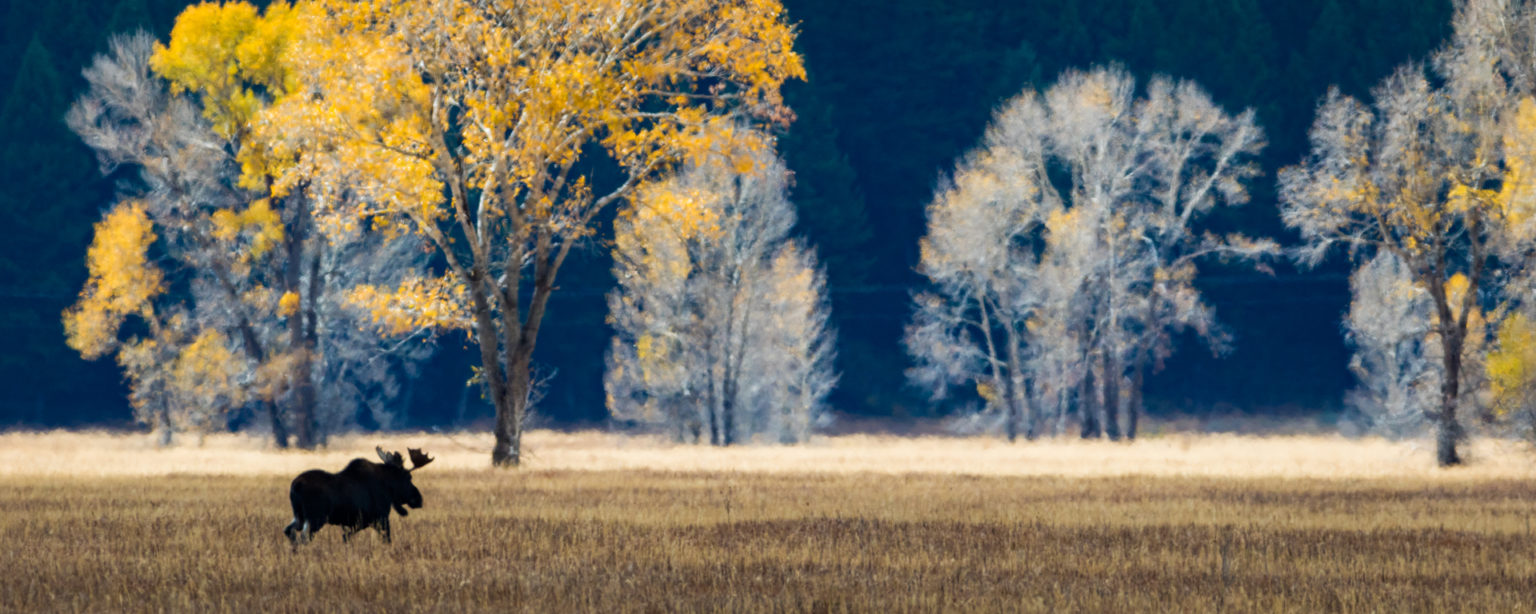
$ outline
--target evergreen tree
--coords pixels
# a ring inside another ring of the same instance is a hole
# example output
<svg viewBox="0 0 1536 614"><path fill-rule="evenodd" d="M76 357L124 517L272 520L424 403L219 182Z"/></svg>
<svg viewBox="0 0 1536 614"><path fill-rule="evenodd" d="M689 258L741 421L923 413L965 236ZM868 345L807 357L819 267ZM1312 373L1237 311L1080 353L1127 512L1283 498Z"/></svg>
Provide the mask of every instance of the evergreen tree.
<svg viewBox="0 0 1536 614"><path fill-rule="evenodd" d="M1125 36L1107 50L1107 59L1123 63L1136 72L1148 72L1160 69L1155 64L1156 53L1164 31L1167 26L1156 1L1132 1L1130 7Z"/></svg>
<svg viewBox="0 0 1536 614"><path fill-rule="evenodd" d="M1360 59L1355 52L1359 50L1359 42L1354 35L1354 13L1336 0L1326 0L1309 32L1298 72L1305 76L1308 90L1320 94L1330 84L1338 84L1348 93L1356 93L1356 88L1368 84L1355 77L1353 66L1360 64Z"/></svg>
<svg viewBox="0 0 1536 614"><path fill-rule="evenodd" d="M36 35L29 40L0 112L0 167L6 189L0 192L0 226L6 235L0 250L0 337L6 340L7 350L0 353L0 384L13 391L12 400L21 404L19 415L10 416L32 422L68 417L56 415L61 397L78 395L85 366L64 343L58 315L84 277L82 260L101 190L89 154L69 134L62 120L67 93L51 54ZM90 386L85 389L113 388L109 386Z"/></svg>
<svg viewBox="0 0 1536 614"><path fill-rule="evenodd" d="M989 89L988 97L1000 103L1016 95L1026 88L1039 84L1044 77L1040 60L1032 45L1027 41L1022 41L999 58L995 81Z"/></svg>
<svg viewBox="0 0 1536 614"><path fill-rule="evenodd" d="M149 7L146 0L121 0L115 7L106 25L105 30L108 35L113 34L130 32L141 29L151 32L157 32Z"/></svg>
<svg viewBox="0 0 1536 614"><path fill-rule="evenodd" d="M846 340L850 334L863 338L872 336L861 323L866 294L853 290L866 284L875 261L871 256L871 226L857 175L839 145L834 110L820 91L824 82L813 72L807 82L790 84L785 89L786 100L799 116L788 133L780 139L780 149L793 175L791 198L798 212L798 234L807 238L807 245L818 250L827 274L832 306L833 326ZM842 406L878 412L876 407L861 407L861 400L878 396L877 380L858 376L843 379L837 388L834 401ZM851 344L843 341L835 358L837 373L855 373L879 358L880 349L866 342Z"/></svg>
<svg viewBox="0 0 1536 614"><path fill-rule="evenodd" d="M1054 13L1054 23L1055 35L1048 41L1049 56L1056 60L1056 67L1050 72L1054 73L1068 68L1086 65L1094 59L1094 41L1090 35L1090 31L1080 12L1080 3L1076 0L1063 0L1061 5Z"/></svg>
<svg viewBox="0 0 1536 614"><path fill-rule="evenodd" d="M797 120L780 141L780 148L793 175L791 199L798 209L799 227L796 232L810 238L810 245L818 247L832 287L845 287L865 283L872 261L868 252L871 239L870 223L856 174L838 144L839 135L831 106L819 93L818 82L793 83L785 89L786 101L797 114Z"/></svg>
<svg viewBox="0 0 1536 614"><path fill-rule="evenodd" d="M1213 75L1214 79L1227 85L1217 95L1228 94L1230 103L1255 104L1262 119L1275 113L1274 77L1279 55L1270 27L1256 0L1225 0L1223 4L1224 20L1231 26L1224 30L1223 42L1229 52L1217 56L1221 61L1219 74Z"/></svg>

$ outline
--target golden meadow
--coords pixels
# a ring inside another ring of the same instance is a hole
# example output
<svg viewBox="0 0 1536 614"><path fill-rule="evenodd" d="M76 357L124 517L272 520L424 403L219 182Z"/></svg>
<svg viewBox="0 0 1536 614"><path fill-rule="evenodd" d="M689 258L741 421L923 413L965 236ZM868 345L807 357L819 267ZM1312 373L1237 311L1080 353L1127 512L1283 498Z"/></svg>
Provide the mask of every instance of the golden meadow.
<svg viewBox="0 0 1536 614"><path fill-rule="evenodd" d="M253 437L219 436L159 450L147 436L72 433L0 434L0 611L357 611L815 611L1536 611L1535 464L1526 448L1502 441L1475 441L1468 468L1436 470L1429 445L1323 437L1163 436L1127 444L1062 440L1010 445L993 439L852 436L823 438L801 447L699 448L607 434L533 432L523 470L489 469L489 435L394 435L338 439L322 453L275 452ZM286 484L304 468L338 469L354 456L372 457L373 446L425 448L439 459L415 476L427 505L394 522L395 544L383 545L372 531L345 545L334 527L320 531L314 544L292 552L280 531L290 518Z"/></svg>

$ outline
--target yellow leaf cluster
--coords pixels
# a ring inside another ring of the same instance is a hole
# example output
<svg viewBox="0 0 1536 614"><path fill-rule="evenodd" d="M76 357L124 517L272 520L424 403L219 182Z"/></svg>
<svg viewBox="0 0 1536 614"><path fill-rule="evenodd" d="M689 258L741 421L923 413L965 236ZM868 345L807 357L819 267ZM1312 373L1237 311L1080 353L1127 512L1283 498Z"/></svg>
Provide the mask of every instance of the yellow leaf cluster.
<svg viewBox="0 0 1536 614"><path fill-rule="evenodd" d="M1536 324L1523 314L1515 313L1505 318L1498 328L1496 349L1489 354L1486 363L1486 370L1493 398L1493 408L1502 416L1521 408L1531 401L1530 394L1536 381Z"/></svg>
<svg viewBox="0 0 1536 614"><path fill-rule="evenodd" d="M365 29L372 9L347 2L301 4L285 17L295 33L287 41L280 61L292 83L291 94L277 99L252 123L252 134L270 158L287 164L270 168L275 195L304 184L317 199L322 227L333 236L357 231L361 222L386 230L399 222L412 222L412 228L432 225L450 214L433 159L430 142L432 113L427 87L400 42ZM337 211L344 202L352 209Z"/></svg>
<svg viewBox="0 0 1536 614"><path fill-rule="evenodd" d="M468 310L468 301L465 286L452 276L441 278L418 278L404 281L396 289L384 289L371 285L360 285L350 290L346 297L346 304L370 313L373 320L386 334L395 335L407 334L423 329L469 329L472 323Z"/></svg>
<svg viewBox="0 0 1536 614"><path fill-rule="evenodd" d="M1450 307L1453 318L1460 318L1462 305L1471 283L1469 278L1465 274L1455 273L1444 284L1445 294ZM1474 327L1483 319L1481 311L1474 302L1473 310L1468 319Z"/></svg>
<svg viewBox="0 0 1536 614"><path fill-rule="evenodd" d="M975 383L976 393L989 404L997 404L1001 399L998 389L988 381L978 379Z"/></svg>
<svg viewBox="0 0 1536 614"><path fill-rule="evenodd" d="M235 250L245 258L259 258L283 241L284 235L284 227L280 214L273 210L268 199L258 199L243 210L238 211L224 210L215 211L210 218L212 224L214 237L224 242L234 242L242 238L249 243L245 250Z"/></svg>
<svg viewBox="0 0 1536 614"><path fill-rule="evenodd" d="M94 359L111 349L123 320L131 314L149 315L152 310L151 301L164 290L163 273L148 260L147 251L156 238L152 224L140 202L127 201L112 209L95 227L95 233L87 254L88 280L81 292L78 301L64 313L67 343L89 359Z"/></svg>
<svg viewBox="0 0 1536 614"><path fill-rule="evenodd" d="M1509 225L1527 235L1532 232L1529 228L1536 215L1536 175L1530 171L1536 167L1536 102L1527 96L1519 104L1510 128L1506 133L1504 141L1506 172L1500 189L1495 199Z"/></svg>
<svg viewBox="0 0 1536 614"><path fill-rule="evenodd" d="M228 405L238 405L244 402L244 390L237 378L245 369L245 363L230 347L229 341L225 335L215 330L204 330L191 342L182 347L170 369L170 386L184 398L221 399Z"/></svg>
<svg viewBox="0 0 1536 614"><path fill-rule="evenodd" d="M297 293L292 291L285 291L279 299L278 314L284 317L291 317L299 311L301 299Z"/></svg>
<svg viewBox="0 0 1536 614"><path fill-rule="evenodd" d="M652 335L648 334L641 334L636 341L636 351L641 362L649 362L654 360L656 353L654 339Z"/></svg>
<svg viewBox="0 0 1536 614"><path fill-rule="evenodd" d="M150 64L155 72L169 81L173 92L192 92L201 95L205 116L212 122L215 132L227 138L235 138L264 106L262 90L269 96L280 96L290 85L280 60L295 24L291 6L280 0L268 6L265 16L247 2L203 3L189 7L179 15L173 28L170 45L158 45Z"/></svg>
<svg viewBox="0 0 1536 614"><path fill-rule="evenodd" d="M150 64L157 74L168 80L174 93L188 92L196 95L215 132L234 143L236 159L241 165L240 187L270 191L273 197L285 196L292 184L272 185L272 178L283 175L294 161L295 153L269 134L259 138L252 133L274 101L283 98L298 85L290 66L289 55L301 35L302 9L280 0L260 12L247 2L203 3L189 7L178 16L168 45L158 45Z"/></svg>

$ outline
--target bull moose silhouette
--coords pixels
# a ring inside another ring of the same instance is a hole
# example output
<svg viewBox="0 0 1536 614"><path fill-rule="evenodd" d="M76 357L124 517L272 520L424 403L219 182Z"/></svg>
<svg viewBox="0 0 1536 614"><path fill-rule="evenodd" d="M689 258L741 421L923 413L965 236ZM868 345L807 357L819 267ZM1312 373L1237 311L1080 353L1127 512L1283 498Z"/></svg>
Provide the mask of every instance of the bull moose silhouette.
<svg viewBox="0 0 1536 614"><path fill-rule="evenodd" d="M391 507L402 517L408 515L407 507L418 509L423 505L422 495L412 482L412 472L434 460L418 449L407 449L413 466L407 469L400 452L387 452L376 446L376 450L383 463L376 463L360 458L352 460L341 472L333 473L317 469L303 472L291 482L289 497L293 511L293 521L283 530L295 551L300 543L308 543L314 533L327 524L341 526L343 542L347 542L357 532L372 527L380 532L384 543L392 543L389 515Z"/></svg>

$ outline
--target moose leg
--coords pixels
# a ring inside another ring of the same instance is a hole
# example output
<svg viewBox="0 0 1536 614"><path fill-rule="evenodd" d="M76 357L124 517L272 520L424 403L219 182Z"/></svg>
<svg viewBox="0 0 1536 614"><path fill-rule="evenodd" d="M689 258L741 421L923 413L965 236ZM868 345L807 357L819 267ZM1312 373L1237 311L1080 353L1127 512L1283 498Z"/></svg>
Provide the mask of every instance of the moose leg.
<svg viewBox="0 0 1536 614"><path fill-rule="evenodd" d="M302 543L309 543L312 533L311 527L308 521L298 517L296 517L291 523L284 528L284 533L290 542L292 552L296 552L298 545Z"/></svg>
<svg viewBox="0 0 1536 614"><path fill-rule="evenodd" d="M388 516L386 515L374 525L381 533L382 539L385 544L389 544L392 543L391 534L391 530Z"/></svg>
<svg viewBox="0 0 1536 614"><path fill-rule="evenodd" d="M300 537L307 528L306 516L299 499L290 492L290 500L293 513L293 518L289 525L284 528L284 534L289 539L292 551L296 551Z"/></svg>
<svg viewBox="0 0 1536 614"><path fill-rule="evenodd" d="M317 509L312 506L305 510L303 521L302 529L300 533L302 543L308 543L312 541L313 535L325 526L329 511L328 509Z"/></svg>

